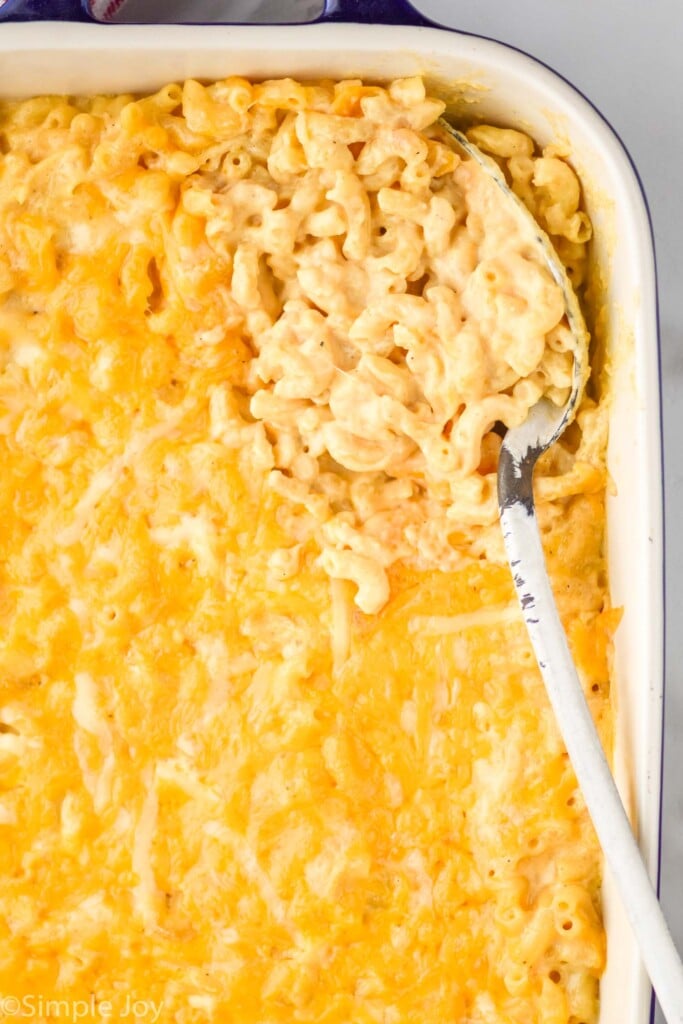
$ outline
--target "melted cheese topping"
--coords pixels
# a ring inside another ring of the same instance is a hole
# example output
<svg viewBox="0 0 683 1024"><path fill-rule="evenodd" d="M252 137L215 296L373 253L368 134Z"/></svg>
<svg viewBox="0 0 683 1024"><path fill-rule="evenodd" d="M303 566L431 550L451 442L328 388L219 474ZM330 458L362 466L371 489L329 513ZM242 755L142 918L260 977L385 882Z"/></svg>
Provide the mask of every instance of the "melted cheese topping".
<svg viewBox="0 0 683 1024"><path fill-rule="evenodd" d="M305 434L248 405L267 354L278 381L293 382L258 340L273 331L281 295L262 284L252 305L255 265L242 246L254 203L276 215L306 198L299 190L262 205L271 180L300 172L293 111L310 113L326 161L361 162L357 121L398 122L395 144L421 139L433 168L455 169L423 128L441 111L412 80L385 90L352 82L333 87L229 80L206 89L192 82L146 99L37 100L0 106L0 222L0 511L0 625L1 705L0 990L9 995L108 1001L121 1013L130 997L155 1002L162 1021L451 1023L594 1022L605 949L599 909L600 853L536 670L496 531L486 516L453 515L433 529L433 548L456 553L439 567L381 556L382 530L363 551L377 517L421 497L403 477L326 461L313 468L297 445ZM609 743L609 643L618 616L607 608L603 550L604 410L587 400L571 437L546 458L539 480L540 513L551 575L582 681L605 743ZM572 181L519 133L481 128L476 140L500 158L581 282L587 233ZM323 206L301 215L343 268L361 258L356 204L343 205L345 177ZM387 153L363 136L370 192L418 164L408 150ZM495 472L495 445L485 416L469 487L474 508ZM564 387L563 335L551 324L543 380ZM248 188L218 230L202 202L220 206L234 179ZM344 325L311 301L297 324L338 332ZM438 229L403 209L413 240ZM340 517L350 488L358 518ZM330 514L351 530L330 537ZM371 373L394 373L370 358Z"/></svg>

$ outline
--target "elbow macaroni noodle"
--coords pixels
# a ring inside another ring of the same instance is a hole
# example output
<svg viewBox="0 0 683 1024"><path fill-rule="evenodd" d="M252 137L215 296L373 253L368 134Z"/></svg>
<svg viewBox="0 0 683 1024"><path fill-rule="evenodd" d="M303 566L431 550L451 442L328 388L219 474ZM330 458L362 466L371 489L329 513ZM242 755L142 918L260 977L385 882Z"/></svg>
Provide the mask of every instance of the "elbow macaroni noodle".
<svg viewBox="0 0 683 1024"><path fill-rule="evenodd" d="M563 405L569 392L574 354L560 290L486 173L453 151L436 122L444 107L415 77L387 85L229 79L206 86L190 80L147 97L42 98L0 105L0 442L7 471L0 492L6 534L0 542L0 662L6 683L0 714L0 758L8 771L0 824L14 833L3 860L1 990L117 999L123 988L162 1002L167 1021L460 1022L464 1024L594 1024L604 952L598 848L538 677L504 562L495 495L499 426L518 425L541 395ZM607 605L603 549L605 402L585 397L573 428L539 463L536 486L546 552L572 649L604 740L609 743L609 639L619 617ZM574 171L552 146L542 152L519 130L481 125L468 130L469 139L492 156L555 244L577 290L586 282L591 228Z"/></svg>

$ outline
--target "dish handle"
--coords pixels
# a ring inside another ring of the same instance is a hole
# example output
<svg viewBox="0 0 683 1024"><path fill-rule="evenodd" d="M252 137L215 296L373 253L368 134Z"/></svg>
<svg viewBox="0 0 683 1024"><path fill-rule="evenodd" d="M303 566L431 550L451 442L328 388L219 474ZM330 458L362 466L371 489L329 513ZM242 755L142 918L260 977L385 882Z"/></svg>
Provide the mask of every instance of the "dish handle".
<svg viewBox="0 0 683 1024"><path fill-rule="evenodd" d="M397 25L407 25L420 27L435 26L436 23L427 18L418 11L409 0L325 0L323 11L316 22L340 22Z"/></svg>
<svg viewBox="0 0 683 1024"><path fill-rule="evenodd" d="M39 21L43 20L76 21L90 21L78 0L4 0L0 0L0 23L4 21Z"/></svg>
<svg viewBox="0 0 683 1024"><path fill-rule="evenodd" d="M337 22L400 25L408 25L417 27L432 26L436 23L426 18L407 0L324 0L323 10L314 23L333 23ZM0 22L5 20L18 21L51 20L78 21L109 21L107 14L97 15L92 0L0 0ZM122 3L108 5L118 10Z"/></svg>

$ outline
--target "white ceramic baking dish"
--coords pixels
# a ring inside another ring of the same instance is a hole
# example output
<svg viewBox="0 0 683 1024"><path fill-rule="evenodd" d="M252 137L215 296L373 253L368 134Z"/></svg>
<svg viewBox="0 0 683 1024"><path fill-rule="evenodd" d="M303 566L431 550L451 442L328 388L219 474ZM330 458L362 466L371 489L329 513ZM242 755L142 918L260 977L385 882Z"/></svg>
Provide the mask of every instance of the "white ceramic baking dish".
<svg viewBox="0 0 683 1024"><path fill-rule="evenodd" d="M622 795L631 812L652 878L657 879L659 851L663 680L663 551L660 408L656 290L653 244L647 208L637 175L618 137L588 101L563 79L529 56L493 41L438 28L359 24L338 22L299 26L107 26L66 23L4 24L0 30L0 96L15 97L49 93L105 93L152 90L168 81L190 76L211 79L236 73L257 78L291 75L305 78L355 76L382 79L421 73L453 100L453 114L521 127L542 143L558 138L568 143L585 188L588 209L596 228L595 256L606 273L607 305L614 369L609 465L616 491L607 504L610 580L613 602L626 610L617 636L615 666L617 713L615 768ZM610 880L605 878L604 901L608 935L608 967L602 983L601 1024L645 1024L651 1014L651 994L634 941ZM395 21L407 21L412 14L401 0L393 0ZM384 21L391 18L391 2L381 10ZM338 18L340 0L330 0Z"/></svg>

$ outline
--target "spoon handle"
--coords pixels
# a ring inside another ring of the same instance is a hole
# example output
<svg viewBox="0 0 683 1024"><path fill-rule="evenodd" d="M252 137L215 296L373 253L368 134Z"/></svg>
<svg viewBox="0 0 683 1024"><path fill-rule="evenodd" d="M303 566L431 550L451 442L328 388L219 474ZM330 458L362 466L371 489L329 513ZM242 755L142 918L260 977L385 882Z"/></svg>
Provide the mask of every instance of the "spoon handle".
<svg viewBox="0 0 683 1024"><path fill-rule="evenodd" d="M501 521L507 554L528 632L555 716L606 860L617 886L667 1024L683 1024L683 967L642 858L600 742L572 657L554 599L547 571L530 485L533 464L510 467L517 481L518 497L502 502ZM519 495L520 476L529 473L529 480L525 496ZM512 458L504 449L500 458Z"/></svg>

